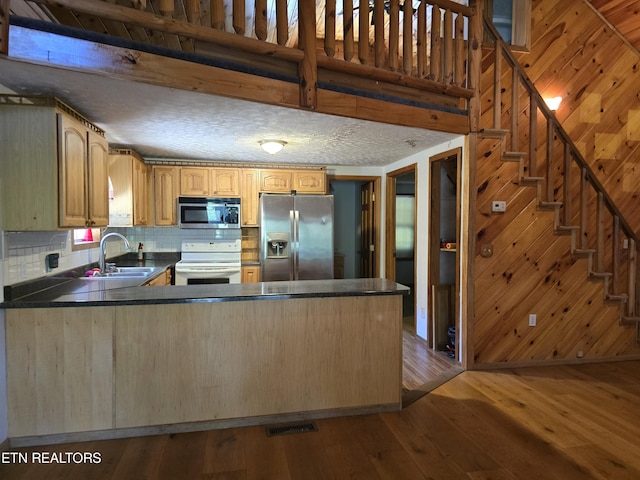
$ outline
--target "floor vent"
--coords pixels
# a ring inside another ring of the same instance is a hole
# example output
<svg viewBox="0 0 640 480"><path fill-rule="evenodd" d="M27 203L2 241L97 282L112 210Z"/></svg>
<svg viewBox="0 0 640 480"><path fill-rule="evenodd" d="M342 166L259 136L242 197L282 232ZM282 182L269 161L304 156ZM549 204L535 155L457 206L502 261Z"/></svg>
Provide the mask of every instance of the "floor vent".
<svg viewBox="0 0 640 480"><path fill-rule="evenodd" d="M307 423L290 424L268 427L266 428L267 436L273 436L289 434L305 433L310 432L314 432L318 431L316 424L312 422Z"/></svg>

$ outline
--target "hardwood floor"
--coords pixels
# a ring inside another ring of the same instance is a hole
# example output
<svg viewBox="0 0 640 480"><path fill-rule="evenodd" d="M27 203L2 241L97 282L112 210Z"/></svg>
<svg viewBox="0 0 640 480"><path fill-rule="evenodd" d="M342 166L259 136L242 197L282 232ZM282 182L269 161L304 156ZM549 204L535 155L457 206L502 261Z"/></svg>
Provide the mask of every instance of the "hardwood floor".
<svg viewBox="0 0 640 480"><path fill-rule="evenodd" d="M0 463L0 476L3 480L56 479L269 479L464 479L468 480L507 479L581 480L588 479L640 479L640 361L627 362L463 372L399 412L317 420L318 432L267 437L264 426L20 449L14 452L99 452L100 464L72 464L6 463L6 456Z"/></svg>
<svg viewBox="0 0 640 480"><path fill-rule="evenodd" d="M443 383L462 371L462 368L457 366L455 359L449 357L446 352L432 350L427 345L425 341L420 338L416 337L414 333L405 329L403 333L403 390L405 394L405 405Z"/></svg>

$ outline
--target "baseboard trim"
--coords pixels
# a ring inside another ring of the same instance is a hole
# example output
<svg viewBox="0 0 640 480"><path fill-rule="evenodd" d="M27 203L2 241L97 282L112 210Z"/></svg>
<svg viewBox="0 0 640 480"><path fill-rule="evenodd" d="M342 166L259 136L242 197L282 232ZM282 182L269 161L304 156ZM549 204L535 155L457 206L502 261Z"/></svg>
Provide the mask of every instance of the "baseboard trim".
<svg viewBox="0 0 640 480"><path fill-rule="evenodd" d="M351 416L399 411L402 407L401 403L384 404L304 412L230 419L152 426L57 434L53 434L34 436L12 437L5 441L11 448L84 442L170 434L174 434L212 430L305 421L344 416Z"/></svg>
<svg viewBox="0 0 640 480"><path fill-rule="evenodd" d="M640 360L640 353L631 355L608 358L589 358L573 359L551 360L512 362L487 363L481 364L476 363L468 370L490 370L507 369L533 367L560 366L565 365L574 365L600 363L606 363L630 361L636 361Z"/></svg>

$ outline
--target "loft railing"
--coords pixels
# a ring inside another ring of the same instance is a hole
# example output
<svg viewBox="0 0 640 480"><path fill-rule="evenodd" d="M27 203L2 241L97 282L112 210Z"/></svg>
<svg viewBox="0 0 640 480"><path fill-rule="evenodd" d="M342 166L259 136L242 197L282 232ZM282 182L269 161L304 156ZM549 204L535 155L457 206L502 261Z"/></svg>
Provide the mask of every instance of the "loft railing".
<svg viewBox="0 0 640 480"><path fill-rule="evenodd" d="M487 70L486 84L493 83L483 94L482 105L491 105L482 112L481 123L484 133L502 135L504 140L503 160L519 161L520 165L519 180L521 184L535 186L537 190L539 208L555 210L555 233L571 235L571 254L588 258L589 277L603 279L606 299L623 302L621 322L638 324L637 261L639 243L636 235L607 193L567 133L560 124L490 21L484 18L485 34L485 49L492 57L483 59L484 63L493 65L493 72Z"/></svg>
<svg viewBox="0 0 640 480"><path fill-rule="evenodd" d="M227 48L275 58L297 64L301 87L301 103L309 108L317 104L315 94L319 68L459 98L463 104L475 94L479 64L472 57L479 54L481 23L474 20L482 0L471 0L472 8L449 0L426 1L422 0L330 0L313 2L306 0L181 0L133 0L119 4L114 0L29 0L50 9L66 9L71 15L104 20L127 26L124 30L137 28L219 45ZM3 0L9 7L0 11L0 53L8 53L8 14L12 0Z"/></svg>

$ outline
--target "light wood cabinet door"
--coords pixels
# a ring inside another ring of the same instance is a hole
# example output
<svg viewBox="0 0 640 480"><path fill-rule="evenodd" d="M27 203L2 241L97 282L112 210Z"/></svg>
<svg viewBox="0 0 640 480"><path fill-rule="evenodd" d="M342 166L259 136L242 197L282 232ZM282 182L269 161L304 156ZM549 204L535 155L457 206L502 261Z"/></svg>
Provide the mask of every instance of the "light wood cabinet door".
<svg viewBox="0 0 640 480"><path fill-rule="evenodd" d="M114 372L113 341L114 335L115 307L64 307L60 308L31 308L6 310L7 350L6 354L7 376L7 405L9 413L9 436L15 437L113 429Z"/></svg>
<svg viewBox="0 0 640 480"><path fill-rule="evenodd" d="M236 197L240 195L239 180L239 176L240 170L233 168L211 168L211 190L213 196L226 197Z"/></svg>
<svg viewBox="0 0 640 480"><path fill-rule="evenodd" d="M242 226L258 226L258 221L259 186L259 170L255 169L242 169L241 176L241 222Z"/></svg>
<svg viewBox="0 0 640 480"><path fill-rule="evenodd" d="M297 193L312 193L324 194L326 191L326 174L325 170L318 171L316 170L299 170L293 172L293 185L292 189L297 191Z"/></svg>
<svg viewBox="0 0 640 480"><path fill-rule="evenodd" d="M271 193L290 193L292 184L292 170L262 169L260 171L260 192Z"/></svg>
<svg viewBox="0 0 640 480"><path fill-rule="evenodd" d="M148 208L147 204L148 192L148 166L138 159L134 158L133 163L133 225L148 225Z"/></svg>
<svg viewBox="0 0 640 480"><path fill-rule="evenodd" d="M255 283L260 281L260 266L242 266L241 269L241 283Z"/></svg>
<svg viewBox="0 0 640 480"><path fill-rule="evenodd" d="M182 167L180 170L180 195L187 196L206 196L211 194L210 176L210 169L205 167Z"/></svg>
<svg viewBox="0 0 640 480"><path fill-rule="evenodd" d="M174 166L153 166L154 184L154 194L155 220L155 225L160 226L172 226L177 224L177 202L179 183L179 168Z"/></svg>
<svg viewBox="0 0 640 480"><path fill-rule="evenodd" d="M108 144L105 138L90 130L88 135L89 141L88 176L88 218L89 226L94 227L104 227L108 225L109 221L108 177L108 163L109 157Z"/></svg>
<svg viewBox="0 0 640 480"><path fill-rule="evenodd" d="M83 228L88 226L87 189L87 157L88 153L87 140L87 129L80 123L65 115L58 115L60 137L59 142L59 180L60 184L59 201L59 223L61 227L76 227Z"/></svg>
<svg viewBox="0 0 640 480"><path fill-rule="evenodd" d="M147 283L143 286L167 286L171 284L171 277L170 270L166 269L163 273Z"/></svg>
<svg viewBox="0 0 640 480"><path fill-rule="evenodd" d="M110 217L109 226L143 226L149 224L149 194L148 167L134 151L126 149L112 150L109 159L109 177L112 182L114 198L110 200Z"/></svg>

